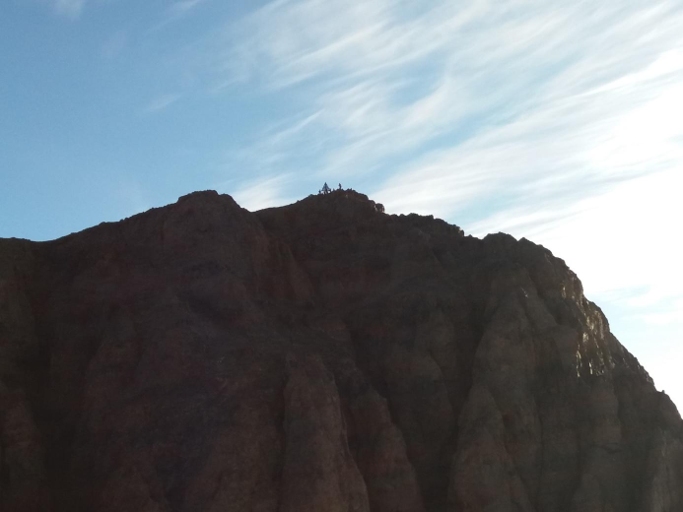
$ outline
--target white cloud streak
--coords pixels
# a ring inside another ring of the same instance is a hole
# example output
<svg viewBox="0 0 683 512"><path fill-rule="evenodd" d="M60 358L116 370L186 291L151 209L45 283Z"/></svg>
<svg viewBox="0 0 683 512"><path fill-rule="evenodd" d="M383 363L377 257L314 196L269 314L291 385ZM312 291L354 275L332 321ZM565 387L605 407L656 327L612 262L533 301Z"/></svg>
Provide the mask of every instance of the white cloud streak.
<svg viewBox="0 0 683 512"><path fill-rule="evenodd" d="M167 108L181 99L182 95L174 93L168 93L155 98L145 107L144 111L147 113L152 113L161 111Z"/></svg>
<svg viewBox="0 0 683 512"><path fill-rule="evenodd" d="M297 86L308 92L305 104L309 114L321 112L316 124L309 127L321 146L315 163L321 175L353 173L380 165L387 157L409 159L440 137L451 136L451 147L479 132L543 107L549 112L561 106L561 101L587 94L652 62L679 37L677 28L681 15L668 4L635 3L627 9L616 1L595 6L584 1L571 6L542 2L501 2L473 1L452 5L446 2L431 3L431 7L413 8L408 3L377 0L351 6L339 1L306 0L273 2L229 29L221 42L226 49L215 46L217 82L233 87L243 84L273 93ZM300 147L292 146L291 156L295 159Z"/></svg>
<svg viewBox="0 0 683 512"><path fill-rule="evenodd" d="M80 16L86 3L86 0L55 0L54 6L56 11L61 15L65 16L73 20L78 19Z"/></svg>
<svg viewBox="0 0 683 512"><path fill-rule="evenodd" d="M102 56L106 59L115 59L123 52L127 45L129 37L127 31L123 30L118 30L109 37L106 40L102 46Z"/></svg>
<svg viewBox="0 0 683 512"><path fill-rule="evenodd" d="M239 205L251 211L255 211L270 207L281 206L292 202L292 197L287 195L284 191L288 183L292 180L291 176L285 175L271 178L264 180L253 180L234 189L227 184L221 188L226 188L228 193L234 198Z"/></svg>
<svg viewBox="0 0 683 512"><path fill-rule="evenodd" d="M206 0L179 0L170 5L170 11L181 13L185 13L195 8Z"/></svg>
<svg viewBox="0 0 683 512"><path fill-rule="evenodd" d="M197 8L201 5L206 3L208 0L178 0L171 3L167 8L163 14L161 21L155 25L149 30L152 32L163 29L167 26L183 19L189 15Z"/></svg>

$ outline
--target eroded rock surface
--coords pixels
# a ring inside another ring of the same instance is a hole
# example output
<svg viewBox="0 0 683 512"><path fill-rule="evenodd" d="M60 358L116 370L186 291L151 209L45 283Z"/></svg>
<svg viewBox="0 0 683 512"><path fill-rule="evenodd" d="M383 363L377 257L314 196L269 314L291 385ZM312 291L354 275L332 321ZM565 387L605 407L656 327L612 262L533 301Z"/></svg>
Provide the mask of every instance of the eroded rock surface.
<svg viewBox="0 0 683 512"><path fill-rule="evenodd" d="M499 234L479 240L442 221L426 217L385 215L381 206L352 191L336 191L281 208L249 213L227 196L209 192L190 194L172 205L49 242L0 239L0 510L23 512L195 512L199 511L470 512L674 512L683 510L683 423L673 403L655 388L645 369L612 335L602 311L584 297L579 280L560 259L531 242Z"/></svg>

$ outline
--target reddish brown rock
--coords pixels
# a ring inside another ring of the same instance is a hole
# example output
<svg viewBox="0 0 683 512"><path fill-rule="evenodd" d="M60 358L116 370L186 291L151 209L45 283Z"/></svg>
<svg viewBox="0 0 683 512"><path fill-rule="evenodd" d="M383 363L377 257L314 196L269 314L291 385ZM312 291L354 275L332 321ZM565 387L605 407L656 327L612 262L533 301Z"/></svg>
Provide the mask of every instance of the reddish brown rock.
<svg viewBox="0 0 683 512"><path fill-rule="evenodd" d="M286 207L249 213L227 196L205 191L183 197L175 204L46 243L0 239L0 509L22 512L195 512L200 511L487 512L658 512L683 510L683 422L668 396L656 391L648 374L612 335L601 311L584 297L580 282L561 260L535 244L500 234L480 239L465 236L460 229L429 217L385 215L381 206L352 191L333 191Z"/></svg>

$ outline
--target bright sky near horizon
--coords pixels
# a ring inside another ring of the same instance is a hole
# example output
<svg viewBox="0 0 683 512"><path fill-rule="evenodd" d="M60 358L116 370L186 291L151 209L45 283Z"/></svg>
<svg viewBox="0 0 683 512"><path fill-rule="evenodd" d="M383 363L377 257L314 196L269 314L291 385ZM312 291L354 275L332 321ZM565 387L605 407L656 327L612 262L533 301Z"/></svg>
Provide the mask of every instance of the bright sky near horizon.
<svg viewBox="0 0 683 512"><path fill-rule="evenodd" d="M406 1L277 0L273 2L201 0L4 0L0 9L0 236L46 240L168 203L193 190L212 189L229 194L250 210L289 203L317 191L324 181L353 188L384 204L388 213L434 214L477 236L501 230L542 244L567 261L583 282L587 297L602 306L618 339L636 355L661 388L683 409L683 279L679 223L683 210L683 0L575 1L522 0Z"/></svg>

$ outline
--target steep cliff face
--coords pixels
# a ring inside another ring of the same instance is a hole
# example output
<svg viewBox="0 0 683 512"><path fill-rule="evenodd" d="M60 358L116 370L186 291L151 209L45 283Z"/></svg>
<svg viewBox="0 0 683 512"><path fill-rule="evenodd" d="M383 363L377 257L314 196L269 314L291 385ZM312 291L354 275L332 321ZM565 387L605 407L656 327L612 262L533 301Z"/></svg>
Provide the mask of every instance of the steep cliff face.
<svg viewBox="0 0 683 512"><path fill-rule="evenodd" d="M540 246L499 233L479 240L442 221L416 216L390 216L366 197L351 191L336 191L281 208L248 213L227 196L205 191L185 196L175 204L46 243L0 239L0 510L23 512L223 511L512 512L663 512L683 510L683 422L668 396L656 391L647 373L611 334L602 312L584 297L579 280L562 261Z"/></svg>

